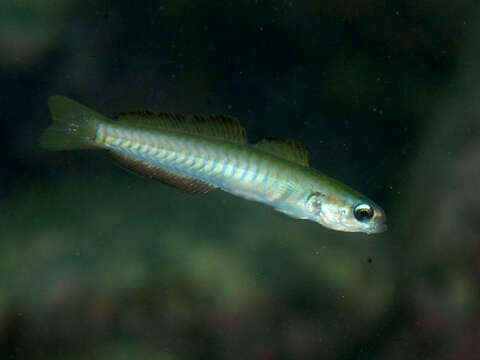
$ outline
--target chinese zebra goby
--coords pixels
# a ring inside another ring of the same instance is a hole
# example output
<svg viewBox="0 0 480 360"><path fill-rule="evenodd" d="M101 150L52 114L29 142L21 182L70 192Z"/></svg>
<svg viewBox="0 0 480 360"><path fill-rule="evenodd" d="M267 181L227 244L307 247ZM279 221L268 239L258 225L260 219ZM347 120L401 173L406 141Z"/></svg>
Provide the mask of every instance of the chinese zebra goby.
<svg viewBox="0 0 480 360"><path fill-rule="evenodd" d="M378 233L387 229L385 212L371 200L345 185L309 167L307 152L303 146L293 141L276 139L264 139L254 144L248 144L245 130L234 118L220 115L200 116L185 116L176 114L143 112L120 114L117 120L112 120L66 97L54 96L48 99L53 121L40 138L41 147L52 150L105 149L111 152L116 161L133 170L159 180L164 183L191 193L203 194L218 188L246 199L261 202L295 218L308 219L335 230L353 232Z"/></svg>

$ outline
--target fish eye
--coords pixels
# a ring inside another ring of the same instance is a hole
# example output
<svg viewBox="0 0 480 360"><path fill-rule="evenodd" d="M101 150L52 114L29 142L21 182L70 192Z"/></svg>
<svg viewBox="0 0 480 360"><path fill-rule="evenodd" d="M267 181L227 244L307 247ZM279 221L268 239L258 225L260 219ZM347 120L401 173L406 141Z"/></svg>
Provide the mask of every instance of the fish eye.
<svg viewBox="0 0 480 360"><path fill-rule="evenodd" d="M373 210L372 206L366 203L359 203L354 207L353 212L355 217L358 221L363 222L370 220L373 216L374 211Z"/></svg>

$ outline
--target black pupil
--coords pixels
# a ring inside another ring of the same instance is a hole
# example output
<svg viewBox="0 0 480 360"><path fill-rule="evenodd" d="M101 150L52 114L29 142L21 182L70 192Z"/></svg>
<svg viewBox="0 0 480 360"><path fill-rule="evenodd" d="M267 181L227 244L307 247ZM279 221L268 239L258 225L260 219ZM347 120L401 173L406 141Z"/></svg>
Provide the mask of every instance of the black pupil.
<svg viewBox="0 0 480 360"><path fill-rule="evenodd" d="M359 215L360 218L367 218L369 216L369 212L366 210L360 210L358 215Z"/></svg>

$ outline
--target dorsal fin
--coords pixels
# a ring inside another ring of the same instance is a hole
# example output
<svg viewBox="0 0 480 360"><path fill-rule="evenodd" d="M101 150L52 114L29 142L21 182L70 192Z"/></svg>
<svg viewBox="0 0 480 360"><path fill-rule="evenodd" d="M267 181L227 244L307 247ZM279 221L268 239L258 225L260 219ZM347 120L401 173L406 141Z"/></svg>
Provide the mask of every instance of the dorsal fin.
<svg viewBox="0 0 480 360"><path fill-rule="evenodd" d="M160 181L165 184L192 194L205 194L215 189L216 187L206 182L182 174L129 156L122 154L123 153L112 152L112 157L123 166L133 171L147 176Z"/></svg>
<svg viewBox="0 0 480 360"><path fill-rule="evenodd" d="M121 123L133 124L144 127L174 131L185 133L193 135L197 135L219 139L242 144L247 143L246 131L235 118L222 115L208 115L204 116L198 115L189 115L185 116L180 114L170 113L140 112L133 112L131 113L122 113L118 115L118 121Z"/></svg>
<svg viewBox="0 0 480 360"><path fill-rule="evenodd" d="M271 138L265 138L253 145L258 149L284 159L297 163L306 167L309 167L308 153L304 146L297 142L291 140Z"/></svg>

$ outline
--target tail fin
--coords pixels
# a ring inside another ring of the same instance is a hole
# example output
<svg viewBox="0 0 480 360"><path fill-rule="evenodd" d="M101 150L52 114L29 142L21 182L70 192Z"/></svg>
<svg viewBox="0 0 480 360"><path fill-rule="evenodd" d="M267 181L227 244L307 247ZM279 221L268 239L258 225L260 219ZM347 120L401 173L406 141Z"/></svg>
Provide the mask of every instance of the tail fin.
<svg viewBox="0 0 480 360"><path fill-rule="evenodd" d="M96 130L99 123L108 119L92 110L66 97L60 96L51 96L48 101L53 122L44 132L40 138L40 143L41 147L51 150L67 150L93 148L95 147L95 140Z"/></svg>

